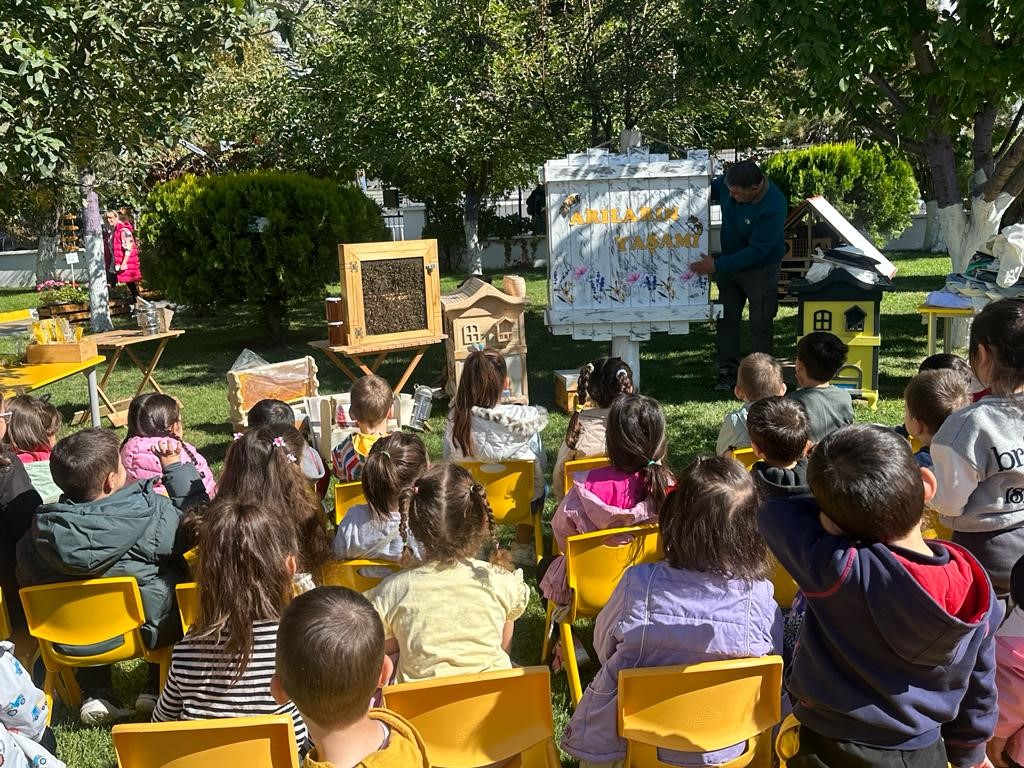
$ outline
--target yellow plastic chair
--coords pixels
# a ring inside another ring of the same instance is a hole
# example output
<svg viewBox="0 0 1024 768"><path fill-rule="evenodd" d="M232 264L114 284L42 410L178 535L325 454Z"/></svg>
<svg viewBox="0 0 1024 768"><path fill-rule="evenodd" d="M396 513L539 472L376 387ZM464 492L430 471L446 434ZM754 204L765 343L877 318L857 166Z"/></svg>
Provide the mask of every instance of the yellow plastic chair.
<svg viewBox="0 0 1024 768"><path fill-rule="evenodd" d="M247 768L299 768L296 743L292 718L286 714L174 722L120 724L113 727L112 737L119 768L208 768L212 766L243 766Z"/></svg>
<svg viewBox="0 0 1024 768"><path fill-rule="evenodd" d="M734 459L738 461L749 471L759 459L754 453L752 448L738 448L733 450L730 454Z"/></svg>
<svg viewBox="0 0 1024 768"><path fill-rule="evenodd" d="M554 732L551 706L550 671L545 665L463 676L445 677L425 681L388 686L383 689L384 705L410 721L424 740L430 765L447 768L469 768L507 762L516 768L559 768L560 763L553 739Z"/></svg>
<svg viewBox="0 0 1024 768"><path fill-rule="evenodd" d="M610 459L606 456L603 455L599 456L587 457L568 461L564 464L563 495L567 494L571 488L573 483L572 479L574 474L578 472L588 471L605 467L611 465Z"/></svg>
<svg viewBox="0 0 1024 768"><path fill-rule="evenodd" d="M365 559L335 561L325 564L321 571L321 581L324 586L342 586L358 592L364 592L374 587L390 574L401 570L400 564L392 561Z"/></svg>
<svg viewBox="0 0 1024 768"><path fill-rule="evenodd" d="M746 750L738 757L718 768L771 767L772 729L781 719L782 657L767 657L727 660L688 665L620 670L618 684L619 733L627 742L627 754L624 765L628 768L660 768L669 766L657 759L657 748L693 752L707 752L746 742Z"/></svg>
<svg viewBox="0 0 1024 768"><path fill-rule="evenodd" d="M566 669L573 705L577 705L582 695L582 691L572 634L572 622L582 618L594 618L606 604L626 568L637 564L657 561L663 558L659 528L655 525L641 525L593 532L569 537L566 542L566 572L568 585L572 593L569 616L559 626L562 656ZM544 635L543 659L547 656L552 617L549 603Z"/></svg>
<svg viewBox="0 0 1024 768"><path fill-rule="evenodd" d="M53 710L53 697L55 690L67 706L77 709L81 703L81 692L74 677L73 668L108 665L116 662L140 657L160 665L160 687L165 683L171 655L170 647L152 650L145 646L140 631L145 619L141 598L136 580L131 577L113 577L29 587L19 590L30 634L38 639L40 651L46 670L43 688L51 714Z"/></svg>
<svg viewBox="0 0 1024 768"><path fill-rule="evenodd" d="M772 581L774 589L774 599L781 608L786 609L790 608L799 588L795 581L774 556L772 558L773 568Z"/></svg>
<svg viewBox="0 0 1024 768"><path fill-rule="evenodd" d="M183 633L187 633L191 625L194 624L198 615L198 603L199 599L198 590L198 585L194 582L188 582L176 584L176 594L179 612L183 629Z"/></svg>
<svg viewBox="0 0 1024 768"><path fill-rule="evenodd" d="M7 598L0 589L0 638L5 640L11 637L13 631L11 626L7 604Z"/></svg>
<svg viewBox="0 0 1024 768"><path fill-rule="evenodd" d="M536 559L538 563L543 555L543 538L540 513L534 514L531 508L534 477L534 462L530 460L509 460L496 461L461 460L456 463L467 469L477 482L483 485L496 523L500 525L530 524L533 528Z"/></svg>
<svg viewBox="0 0 1024 768"><path fill-rule="evenodd" d="M344 482L335 482L334 493L334 522L337 527L351 506L361 504L365 504L366 500L363 491L361 481Z"/></svg>

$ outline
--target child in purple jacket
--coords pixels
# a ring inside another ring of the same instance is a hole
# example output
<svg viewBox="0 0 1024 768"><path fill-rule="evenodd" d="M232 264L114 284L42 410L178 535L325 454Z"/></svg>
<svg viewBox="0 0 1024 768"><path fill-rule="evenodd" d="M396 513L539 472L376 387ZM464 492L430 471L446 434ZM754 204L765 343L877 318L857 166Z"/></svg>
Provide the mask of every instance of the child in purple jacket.
<svg viewBox="0 0 1024 768"><path fill-rule="evenodd" d="M623 761L627 743L617 735L617 684L619 669L689 664L735 658L757 657L780 652L782 616L773 598L768 551L755 525L758 497L751 475L729 457L717 457L693 461L660 508L659 518L665 561L629 567L597 619L593 643L603 667L586 690L562 738L562 749L580 759L582 767ZM678 765L708 765L728 762L744 752L744 743L711 753L658 752L661 760Z"/></svg>
<svg viewBox="0 0 1024 768"><path fill-rule="evenodd" d="M854 424L827 436L812 452L806 478L814 497L773 497L758 512L758 523L768 545L804 593L808 604L794 655L788 688L799 725L799 747L784 754L789 768L854 765L952 766L966 768L985 764L985 745L996 724L995 633L1003 614L984 569L966 549L946 541L925 541L920 527L925 505L936 492L933 472L916 464L908 442L890 429Z"/></svg>

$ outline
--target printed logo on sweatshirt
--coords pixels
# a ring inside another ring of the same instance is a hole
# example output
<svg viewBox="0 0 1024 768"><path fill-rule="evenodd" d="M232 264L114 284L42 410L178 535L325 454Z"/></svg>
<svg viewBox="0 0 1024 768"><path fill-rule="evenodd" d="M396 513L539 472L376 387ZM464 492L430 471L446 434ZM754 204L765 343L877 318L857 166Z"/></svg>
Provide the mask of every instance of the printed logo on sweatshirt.
<svg viewBox="0 0 1024 768"><path fill-rule="evenodd" d="M990 448L994 455L998 467L998 471L1006 471L1018 469L1024 467L1024 447L1019 447L1005 452L1001 452L994 446Z"/></svg>
<svg viewBox="0 0 1024 768"><path fill-rule="evenodd" d="M1008 489L1005 495L1005 503L1008 505L1019 505L1024 504L1024 488L1017 487L1019 488L1012 488Z"/></svg>

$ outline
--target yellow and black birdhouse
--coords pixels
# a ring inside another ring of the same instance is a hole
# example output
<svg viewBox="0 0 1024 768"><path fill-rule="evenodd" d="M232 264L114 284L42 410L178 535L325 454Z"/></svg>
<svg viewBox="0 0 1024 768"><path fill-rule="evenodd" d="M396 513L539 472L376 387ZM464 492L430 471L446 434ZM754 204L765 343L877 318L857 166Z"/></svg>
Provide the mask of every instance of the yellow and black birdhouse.
<svg viewBox="0 0 1024 768"><path fill-rule="evenodd" d="M879 349L881 344L880 309L883 292L893 287L889 278L873 270L859 270L860 274L874 282L866 282L851 272L838 266L818 281L794 280L789 285L789 293L798 299L797 340L814 331L831 332L849 346L847 361L830 383L836 386L850 390L853 398L866 400L873 410L877 407L878 391Z"/></svg>

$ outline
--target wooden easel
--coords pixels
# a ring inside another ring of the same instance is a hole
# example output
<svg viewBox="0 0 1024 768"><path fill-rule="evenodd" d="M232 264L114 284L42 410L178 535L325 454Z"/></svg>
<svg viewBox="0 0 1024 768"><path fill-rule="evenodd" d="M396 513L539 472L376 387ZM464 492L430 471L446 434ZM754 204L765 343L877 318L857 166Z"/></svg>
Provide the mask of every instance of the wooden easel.
<svg viewBox="0 0 1024 768"><path fill-rule="evenodd" d="M425 352L429 346L442 342L448 336L441 334L435 337L426 339L419 338L364 345L331 346L327 340L309 342L310 346L320 351L346 375L353 383L360 377L359 370L364 375L374 375L386 358L394 353L403 352L412 352L412 357L398 381L392 387L395 394L401 391L422 359ZM368 365L362 358L374 356ZM353 371L350 362L357 370ZM348 363L342 358L348 358Z"/></svg>

